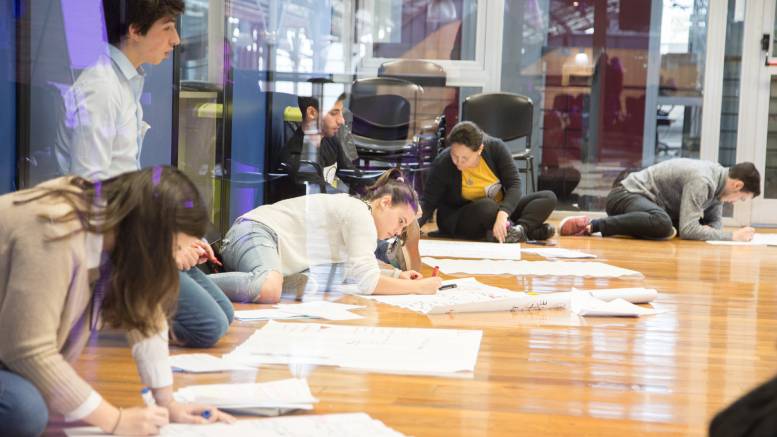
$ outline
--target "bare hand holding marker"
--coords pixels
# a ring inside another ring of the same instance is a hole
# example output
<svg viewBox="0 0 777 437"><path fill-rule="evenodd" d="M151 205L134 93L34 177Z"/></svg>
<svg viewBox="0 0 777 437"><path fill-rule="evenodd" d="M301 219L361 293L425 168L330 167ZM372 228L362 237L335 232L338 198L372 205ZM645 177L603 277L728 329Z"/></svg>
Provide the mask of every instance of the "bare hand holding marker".
<svg viewBox="0 0 777 437"><path fill-rule="evenodd" d="M201 240L197 240L194 245L200 257L198 261L198 265L206 261L209 261L219 266L222 266L222 263L216 258L212 248L207 242Z"/></svg>
<svg viewBox="0 0 777 437"><path fill-rule="evenodd" d="M507 228L509 227L508 218L508 214L504 211L498 211L492 230L493 235L499 243L503 243L507 235Z"/></svg>
<svg viewBox="0 0 777 437"><path fill-rule="evenodd" d="M232 416L219 410L212 406L185 403L180 403L172 401L163 408L166 412L165 416L168 417L170 422L199 424L214 423L219 421L227 423L234 423L236 419ZM141 395L147 407L159 409L150 389L147 387L141 390Z"/></svg>
<svg viewBox="0 0 777 437"><path fill-rule="evenodd" d="M423 275L416 271L412 270L408 270L401 273L400 274L400 278L405 279L413 280L422 279Z"/></svg>
<svg viewBox="0 0 777 437"><path fill-rule="evenodd" d="M416 286L414 290L414 294L435 294L440 287L442 280L438 277L428 277L430 278L420 279L413 282Z"/></svg>

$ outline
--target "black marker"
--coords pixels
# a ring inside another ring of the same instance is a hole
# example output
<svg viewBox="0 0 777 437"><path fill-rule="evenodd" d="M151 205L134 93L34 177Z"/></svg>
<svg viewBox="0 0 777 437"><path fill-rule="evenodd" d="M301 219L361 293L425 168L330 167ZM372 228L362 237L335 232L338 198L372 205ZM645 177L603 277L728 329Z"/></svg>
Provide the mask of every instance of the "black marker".
<svg viewBox="0 0 777 437"><path fill-rule="evenodd" d="M444 290L448 289L457 288L457 284L447 284L442 286L437 290Z"/></svg>

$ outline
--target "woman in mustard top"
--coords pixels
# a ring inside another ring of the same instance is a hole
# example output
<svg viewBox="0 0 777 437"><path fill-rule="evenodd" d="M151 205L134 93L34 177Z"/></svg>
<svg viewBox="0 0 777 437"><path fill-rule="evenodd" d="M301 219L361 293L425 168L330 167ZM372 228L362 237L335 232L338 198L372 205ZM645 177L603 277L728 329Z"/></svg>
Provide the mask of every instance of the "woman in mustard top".
<svg viewBox="0 0 777 437"><path fill-rule="evenodd" d="M541 191L522 197L519 175L507 146L499 139L487 136L473 122L461 122L453 128L447 139L449 147L436 158L427 181L422 199L423 214L418 224L423 226L437 210L437 227L444 234L463 239L509 242L521 242L529 240L546 240L555 234L555 227L545 222L557 204L556 195L550 191Z"/></svg>

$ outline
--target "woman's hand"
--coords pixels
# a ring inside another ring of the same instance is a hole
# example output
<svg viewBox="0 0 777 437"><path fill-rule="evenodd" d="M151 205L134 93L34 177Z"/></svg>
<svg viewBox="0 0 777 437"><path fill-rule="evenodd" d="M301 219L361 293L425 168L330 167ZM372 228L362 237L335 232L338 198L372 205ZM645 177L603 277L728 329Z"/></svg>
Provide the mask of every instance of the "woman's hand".
<svg viewBox="0 0 777 437"><path fill-rule="evenodd" d="M201 254L201 253L195 245L188 247L178 247L175 256L176 264L179 270L184 271L188 270L197 265Z"/></svg>
<svg viewBox="0 0 777 437"><path fill-rule="evenodd" d="M222 266L221 262L217 259L214 252L211 246L206 242L202 240L198 240L192 244L197 251L199 255L198 264L201 264L207 261L210 261L218 266Z"/></svg>
<svg viewBox="0 0 777 437"><path fill-rule="evenodd" d="M492 231L495 238L502 244L507 236L508 216L507 212L500 210L497 214L493 227Z"/></svg>
<svg viewBox="0 0 777 437"><path fill-rule="evenodd" d="M415 280L422 279L423 275L420 273L414 270L408 270L400 273L399 277L402 279Z"/></svg>
<svg viewBox="0 0 777 437"><path fill-rule="evenodd" d="M236 419L232 416L219 410L212 406L203 405L199 404L181 403L173 401L167 405L170 421L176 423L202 424L219 422L234 423Z"/></svg>
<svg viewBox="0 0 777 437"><path fill-rule="evenodd" d="M441 286L442 279L439 277L428 277L430 278L420 279L413 283L416 284L415 291L414 289L415 294L435 294Z"/></svg>
<svg viewBox="0 0 777 437"><path fill-rule="evenodd" d="M117 435L132 436L141 436L158 435L161 427L166 426L169 422L169 418L168 409L156 406L150 406L146 407L137 407L122 409L120 411L120 415L112 433Z"/></svg>

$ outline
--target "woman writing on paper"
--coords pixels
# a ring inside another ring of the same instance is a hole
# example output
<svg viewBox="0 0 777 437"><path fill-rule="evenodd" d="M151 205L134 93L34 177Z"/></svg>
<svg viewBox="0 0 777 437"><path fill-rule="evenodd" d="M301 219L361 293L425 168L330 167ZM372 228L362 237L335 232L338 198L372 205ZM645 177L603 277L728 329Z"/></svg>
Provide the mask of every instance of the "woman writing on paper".
<svg viewBox="0 0 777 437"><path fill-rule="evenodd" d="M400 235L387 239L378 241L378 245L375 254L377 259L383 263L408 270L418 271L421 270L421 258L419 248L420 232L420 228L417 220L412 220ZM367 198L372 197L371 193L378 189L389 181L394 180L400 183L404 183L405 181L402 171L397 168L393 168L386 171L377 179L375 183L367 188ZM405 260L404 266L401 266L399 260L399 252L404 249L407 251L408 259Z"/></svg>
<svg viewBox="0 0 777 437"><path fill-rule="evenodd" d="M125 435L152 435L169 422L206 423L200 414L210 410L210 422L233 419L212 407L176 403L172 397L172 374L168 359L168 320L172 315L178 292L177 252L202 236L208 223L206 210L194 185L180 171L167 167L156 167L123 174L97 183L78 177L57 178L30 189L0 196L0 257L6 261L0 264L0 402L0 435L38 435L45 430L49 410L64 415L66 420L82 420L109 433ZM78 357L91 334L104 324L125 330L143 384L151 387L157 406L119 409L106 401L68 364Z"/></svg>
<svg viewBox="0 0 777 437"><path fill-rule="evenodd" d="M244 302L273 303L279 301L282 290L313 290L318 288L309 282L319 282L309 272L334 272L333 266L344 266L342 282L354 284L362 294L434 294L442 283L439 277L424 278L417 272L411 270L403 272L393 268L381 270L375 257L377 241L397 236L416 219L419 207L416 193L408 184L386 177L381 183L373 186L366 199L362 200L343 194L317 194L298 197L259 207L238 218L226 235L222 248L224 264L228 272L210 276L233 301Z"/></svg>
<svg viewBox="0 0 777 437"><path fill-rule="evenodd" d="M552 191L541 191L521 197L520 179L512 157L506 145L501 140L487 136L474 123L465 121L455 125L447 139L448 147L435 160L426 183L422 203L423 214L418 225L423 226L437 210L437 226L441 232L456 238L514 243L529 240L545 240L556 234L553 226L545 222L555 207L558 200Z"/></svg>

